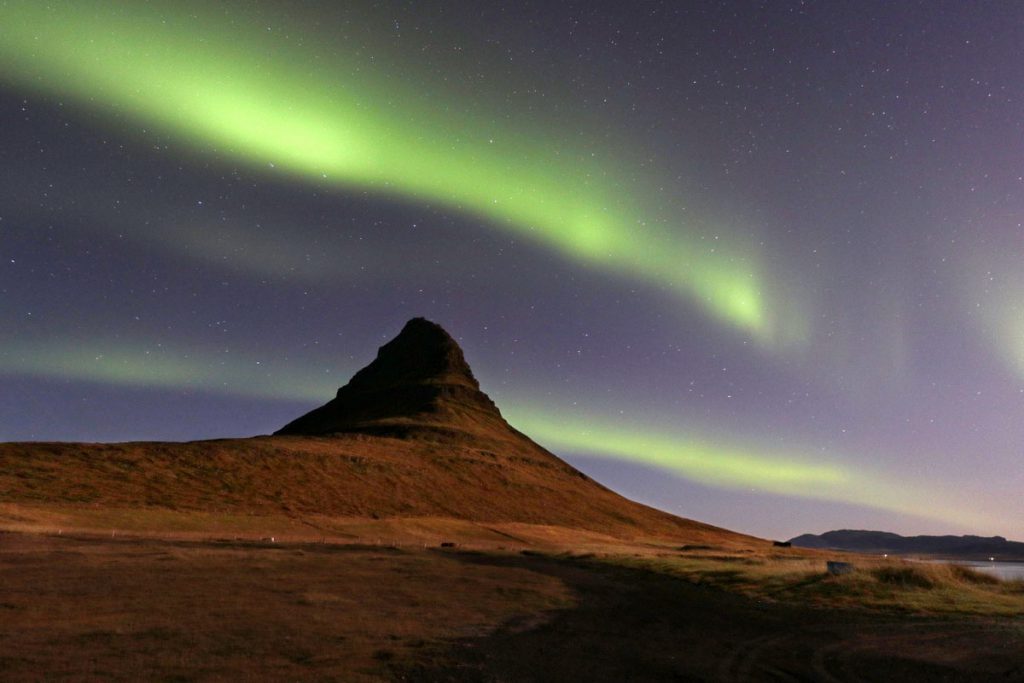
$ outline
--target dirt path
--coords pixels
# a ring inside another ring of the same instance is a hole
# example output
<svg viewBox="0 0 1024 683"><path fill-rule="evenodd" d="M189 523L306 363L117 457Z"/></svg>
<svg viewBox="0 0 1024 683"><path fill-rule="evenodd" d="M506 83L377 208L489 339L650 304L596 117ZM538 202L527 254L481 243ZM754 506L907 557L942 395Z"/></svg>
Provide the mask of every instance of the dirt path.
<svg viewBox="0 0 1024 683"><path fill-rule="evenodd" d="M578 594L579 606L532 630L505 628L486 638L461 641L456 649L457 664L433 669L418 668L395 673L398 679L444 681L822 681L826 683L852 683L860 681L1024 681L1024 620L947 619L821 610L761 602L697 586L651 572L603 566L591 562L554 560L537 557L498 558L466 555L463 562L511 565L560 578Z"/></svg>

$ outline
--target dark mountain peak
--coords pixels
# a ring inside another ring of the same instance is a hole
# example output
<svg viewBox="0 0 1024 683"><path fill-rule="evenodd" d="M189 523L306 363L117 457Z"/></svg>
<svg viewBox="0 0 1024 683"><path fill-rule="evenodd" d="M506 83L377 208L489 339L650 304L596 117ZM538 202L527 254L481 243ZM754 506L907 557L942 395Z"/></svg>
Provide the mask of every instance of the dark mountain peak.
<svg viewBox="0 0 1024 683"><path fill-rule="evenodd" d="M465 359L462 350L455 341L440 325L418 316L408 321L397 337L379 348L376 359L354 375L347 386L356 389L382 389L398 385L426 383L437 383L463 385L479 390L479 385ZM345 388L339 389L339 396Z"/></svg>
<svg viewBox="0 0 1024 683"><path fill-rule="evenodd" d="M375 360L355 374L348 384L340 388L333 400L286 425L276 434L313 435L350 432L384 434L407 434L410 430L455 431L469 429L482 423L508 428L494 403L482 392L458 344L440 325L419 317L408 321L396 337L379 348Z"/></svg>

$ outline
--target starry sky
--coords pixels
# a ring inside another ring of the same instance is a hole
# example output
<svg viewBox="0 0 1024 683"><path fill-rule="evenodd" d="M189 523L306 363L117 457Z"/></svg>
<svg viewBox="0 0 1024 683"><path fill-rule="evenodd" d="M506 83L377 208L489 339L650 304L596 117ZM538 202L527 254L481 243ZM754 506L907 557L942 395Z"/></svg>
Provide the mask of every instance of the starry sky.
<svg viewBox="0 0 1024 683"><path fill-rule="evenodd" d="M512 424L603 483L635 499L675 513L758 535L781 538L836 528L876 528L905 533L982 533L1024 538L1024 420L1024 8L1015 3L905 2L327 2L69 1L7 0L0 11L0 440L180 440L269 433L328 398L414 315L434 319L456 336L481 383Z"/></svg>

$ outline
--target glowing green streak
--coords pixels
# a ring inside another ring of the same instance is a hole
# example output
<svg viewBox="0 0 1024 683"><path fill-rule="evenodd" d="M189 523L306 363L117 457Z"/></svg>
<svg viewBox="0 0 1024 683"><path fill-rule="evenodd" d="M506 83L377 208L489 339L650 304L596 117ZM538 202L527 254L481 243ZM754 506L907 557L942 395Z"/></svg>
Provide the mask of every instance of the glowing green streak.
<svg viewBox="0 0 1024 683"><path fill-rule="evenodd" d="M92 340L68 346L44 343L7 349L0 357L0 372L105 383L113 385L188 390L250 397L305 401L332 395L341 378L325 373L297 373L294 368L274 366L256 358L232 353L219 356L193 353L156 344L144 345Z"/></svg>
<svg viewBox="0 0 1024 683"><path fill-rule="evenodd" d="M769 345L802 339L806 331L775 303L775 311L766 302L766 281L752 252L721 240L714 248L673 235L663 217L652 215L634 184L624 180L614 162L600 163L588 149L572 149L541 131L509 128L470 112L468 103L434 101L425 93L415 93L336 55L299 48L261 25L232 23L200 5L116 3L82 0L42 3L35 0L11 0L0 7L0 77L54 96L73 98L96 109L123 112L206 149L261 166L325 182L439 203L481 216L493 225L543 244L578 262L648 282L698 302L709 312Z"/></svg>
<svg viewBox="0 0 1024 683"><path fill-rule="evenodd" d="M980 252L967 259L962 269L965 273L961 292L963 308L967 318L971 319L985 341L1018 376L1024 377L1024 278L1020 266L1022 253L1016 241L998 245L1002 250L998 253L993 251Z"/></svg>
<svg viewBox="0 0 1024 683"><path fill-rule="evenodd" d="M1014 304L1006 306L997 307L998 312L990 314L987 328L992 331L989 335L1006 362L1010 364L1019 376L1024 376L1024 310L1018 305Z"/></svg>
<svg viewBox="0 0 1024 683"><path fill-rule="evenodd" d="M512 418L521 429L549 447L591 455L631 461L664 469L694 480L726 487L753 487L770 492L802 495L823 487L832 488L853 480L851 474L843 468L833 465L804 462L752 453L741 448L706 442L698 438L683 438L654 433L641 429L627 429L611 426L601 421L577 423L560 418L554 419L543 413L517 409L511 412Z"/></svg>
<svg viewBox="0 0 1024 683"><path fill-rule="evenodd" d="M940 496L887 482L885 477L868 475L861 469L857 472L840 465L816 463L809 459L796 459L789 455L771 454L768 450L691 436L670 435L635 426L618 426L607 420L576 422L559 415L559 410L544 411L514 406L504 411L519 429L555 452L568 452L593 457L606 458L651 466L691 480L722 488L748 490L858 505L951 522L960 525L992 523L985 515L971 513L969 506L935 506L935 499L953 499L950 495Z"/></svg>
<svg viewBox="0 0 1024 683"><path fill-rule="evenodd" d="M1003 283L997 294L984 304L975 306L974 314L980 317L983 330L990 342L1019 376L1024 377L1024 302L1024 283L1016 282Z"/></svg>

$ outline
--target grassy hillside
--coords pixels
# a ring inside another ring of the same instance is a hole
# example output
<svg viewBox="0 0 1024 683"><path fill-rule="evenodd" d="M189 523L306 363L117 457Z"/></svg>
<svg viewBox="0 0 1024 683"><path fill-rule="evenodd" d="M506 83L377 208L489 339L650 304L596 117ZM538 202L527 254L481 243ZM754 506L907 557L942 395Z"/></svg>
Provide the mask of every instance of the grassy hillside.
<svg viewBox="0 0 1024 683"><path fill-rule="evenodd" d="M662 537L687 542L723 542L760 545L760 541L664 513L630 501L596 483L526 439L437 436L427 432L403 438L351 434L328 437L281 436L179 443L0 443L0 500L8 505L81 511L86 516L100 510L135 510L153 519L162 512L279 517L294 519L345 518L384 520L391 518L441 518L483 523L513 523L567 527L623 538Z"/></svg>

